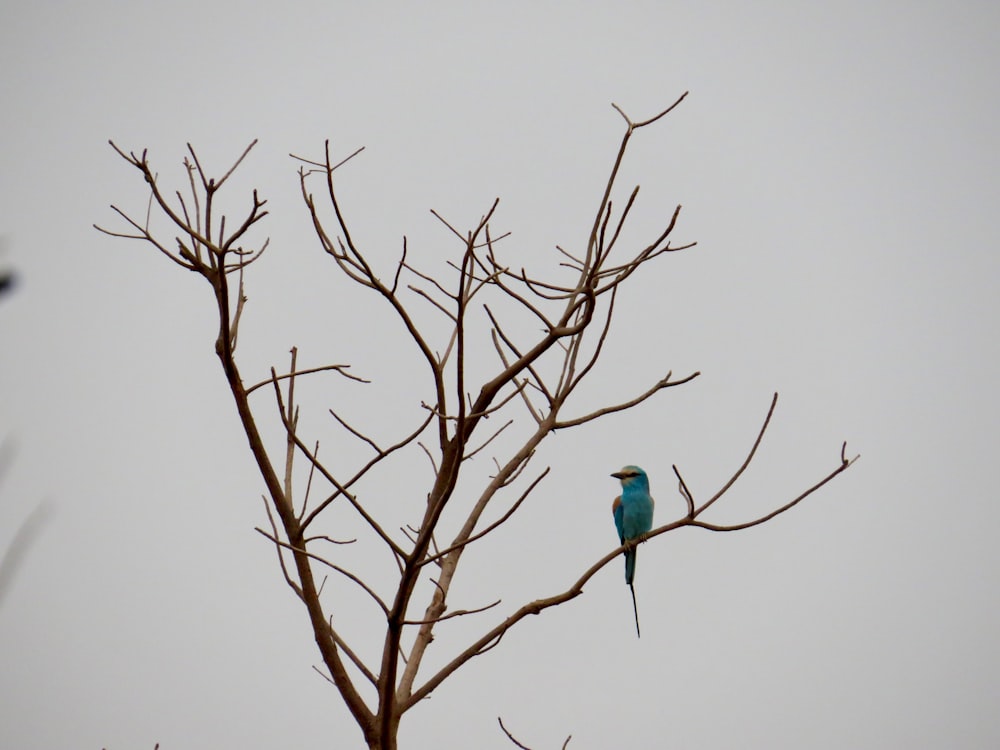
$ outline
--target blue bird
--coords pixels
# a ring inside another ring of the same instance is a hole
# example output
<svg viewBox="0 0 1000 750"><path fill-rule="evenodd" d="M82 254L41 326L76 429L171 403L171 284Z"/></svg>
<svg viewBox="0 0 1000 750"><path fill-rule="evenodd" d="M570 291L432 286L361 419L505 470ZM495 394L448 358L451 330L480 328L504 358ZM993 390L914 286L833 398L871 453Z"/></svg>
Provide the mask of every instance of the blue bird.
<svg viewBox="0 0 1000 750"><path fill-rule="evenodd" d="M650 494L648 477L642 469L632 464L610 475L621 481L622 494L615 498L612 507L615 525L621 543L638 538L652 529L654 501ZM638 638L640 635L634 584L636 557L637 549L633 548L625 552L625 579L631 590Z"/></svg>

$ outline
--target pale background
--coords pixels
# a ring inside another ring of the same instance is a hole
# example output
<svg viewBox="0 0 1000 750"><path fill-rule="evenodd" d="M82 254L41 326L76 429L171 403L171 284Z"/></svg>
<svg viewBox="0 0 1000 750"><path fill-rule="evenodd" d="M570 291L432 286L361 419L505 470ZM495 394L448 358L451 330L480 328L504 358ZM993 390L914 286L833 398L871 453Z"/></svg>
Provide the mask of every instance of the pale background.
<svg viewBox="0 0 1000 750"><path fill-rule="evenodd" d="M664 373L704 372L692 385L663 393L639 409L552 439L535 463L553 471L515 522L470 561L455 586L453 606L473 607L504 597L498 609L441 630L434 656L440 660L526 600L560 591L615 544L609 504L617 485L607 474L630 462L649 470L660 523L682 512L669 467L677 462L695 492L706 498L742 460L775 389L782 397L759 461L712 518L734 523L781 503L836 466L842 439L862 460L823 491L772 524L730 536L690 530L660 537L640 549L637 586L645 636L637 642L619 563L606 567L575 602L527 621L404 718L402 748L512 747L496 727L496 715L533 748L571 747L990 748L1000 745L997 450L998 158L1000 11L994 3L552 3L281 3L6 3L0 15L0 263L17 270L20 286L0 303L0 430L17 448L0 490L0 549L40 502L49 512L0 607L0 748L349 748L363 743L335 691L309 668L319 662L302 609L282 583L271 548L252 528L265 522L257 477L216 359L209 289L148 247L99 235L90 224L117 225L108 203L143 212L143 183L105 144L146 148L167 184L180 188L185 142L219 175L253 137L261 139L229 196L240 209L253 185L269 200L271 248L252 276L240 352L247 380L258 380L296 344L306 365L345 361L376 382L368 391L330 376L316 381L310 429L335 436L324 408L346 402L388 442L408 430L426 393L396 325L370 297L346 288L310 233L289 152L319 157L325 137L338 155L368 147L339 180L354 232L388 270L405 232L422 268L438 273L458 249L429 208L465 229L501 196L496 228L514 232L504 250L539 271L559 262L553 246L581 247L623 127L610 102L643 119L691 90L678 111L636 137L620 188L642 183L633 238L649 235L679 202L685 205L675 241L698 240L698 248L660 260L627 290L615 344L579 406L628 398ZM393 498L382 510L422 502L427 468L416 455L371 489ZM361 649L375 649L370 605L342 614ZM386 556L355 544L348 563L386 565Z"/></svg>

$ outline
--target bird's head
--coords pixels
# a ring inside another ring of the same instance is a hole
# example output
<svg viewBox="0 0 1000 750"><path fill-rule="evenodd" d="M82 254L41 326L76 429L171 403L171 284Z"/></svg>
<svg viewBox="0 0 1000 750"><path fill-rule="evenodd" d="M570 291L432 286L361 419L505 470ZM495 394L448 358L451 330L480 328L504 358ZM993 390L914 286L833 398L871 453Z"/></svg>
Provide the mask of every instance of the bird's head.
<svg viewBox="0 0 1000 750"><path fill-rule="evenodd" d="M634 484L645 485L648 489L648 478L644 470L637 466L631 465L627 465L617 472L611 474L611 476L620 480L623 488L627 488Z"/></svg>

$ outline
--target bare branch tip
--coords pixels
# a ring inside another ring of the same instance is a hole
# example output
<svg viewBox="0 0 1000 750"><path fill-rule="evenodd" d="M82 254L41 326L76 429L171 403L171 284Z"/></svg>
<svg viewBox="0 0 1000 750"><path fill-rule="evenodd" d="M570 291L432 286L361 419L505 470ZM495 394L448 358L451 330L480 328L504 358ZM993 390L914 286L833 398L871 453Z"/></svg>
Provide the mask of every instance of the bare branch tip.
<svg viewBox="0 0 1000 750"><path fill-rule="evenodd" d="M632 126L632 122L620 106L613 102L612 101L611 106L617 111L630 127Z"/></svg>
<svg viewBox="0 0 1000 750"><path fill-rule="evenodd" d="M501 718L498 715L497 719L500 726L503 732L514 745L522 750L531 750L531 749L519 742L510 732L504 725Z"/></svg>
<svg viewBox="0 0 1000 750"><path fill-rule="evenodd" d="M847 468L855 462L860 458L860 454L855 455L853 458L847 458L846 451L847 443L845 440L842 444L841 455L841 460L842 468Z"/></svg>

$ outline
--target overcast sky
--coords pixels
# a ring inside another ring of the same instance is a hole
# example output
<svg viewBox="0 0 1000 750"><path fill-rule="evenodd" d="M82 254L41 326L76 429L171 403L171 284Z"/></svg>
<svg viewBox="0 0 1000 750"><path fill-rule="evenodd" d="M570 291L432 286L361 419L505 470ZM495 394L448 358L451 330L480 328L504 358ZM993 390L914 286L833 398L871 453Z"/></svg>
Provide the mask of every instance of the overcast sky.
<svg viewBox="0 0 1000 750"><path fill-rule="evenodd" d="M775 390L781 400L756 464L712 513L718 523L744 521L788 500L837 465L842 440L861 461L798 508L764 526L727 536L681 529L640 548L636 586L644 637L637 641L619 563L607 566L575 601L526 621L403 718L401 748L509 748L496 716L533 749L568 747L989 748L1000 745L1000 507L996 495L999 264L996 245L1000 12L993 3L492 3L372 4L352 3L14 3L0 10L0 268L15 268L20 284L0 301L0 435L15 451L0 485L0 550L41 505L41 527L0 602L0 748L360 748L362 737L335 692L310 666L320 663L303 609L284 585L271 547L252 528L266 524L257 474L215 356L211 290L149 247L97 234L92 223L119 228L109 203L143 215L143 181L106 144L148 152L165 186L183 188L185 143L193 143L208 170L220 175L254 137L260 141L232 184L229 207L243 209L254 186L269 200L269 254L252 270L239 353L247 382L261 379L297 345L301 364L350 363L371 387L318 375L306 424L332 453L341 449L325 409L341 406L388 442L406 432L430 396L396 323L373 297L349 288L311 234L289 152L318 158L328 137L336 157L367 147L339 176L344 206L372 260L389 274L406 233L413 262L435 274L461 249L429 209L466 229L500 197L495 223L512 264L553 271L561 258L553 247L582 248L624 125L611 103L642 120L691 91L674 114L635 136L617 197L642 184L630 240L638 244L684 204L675 239L699 244L647 267L621 300L614 341L578 408L624 400L670 371L703 376L627 412L550 439L533 464L553 470L506 530L465 559L450 604L471 609L502 597L498 609L441 628L430 658L438 664L526 601L560 591L616 544L609 505L618 488L609 473L633 462L649 471L660 524L683 513L670 465L705 499L729 477L749 448ZM427 464L418 450L368 488L393 528L414 520L427 487ZM366 655L378 649L377 614L363 604L340 609L345 631ZM386 557L360 543L342 554L377 580ZM267 394L254 403L276 432Z"/></svg>

